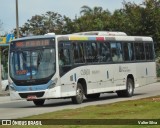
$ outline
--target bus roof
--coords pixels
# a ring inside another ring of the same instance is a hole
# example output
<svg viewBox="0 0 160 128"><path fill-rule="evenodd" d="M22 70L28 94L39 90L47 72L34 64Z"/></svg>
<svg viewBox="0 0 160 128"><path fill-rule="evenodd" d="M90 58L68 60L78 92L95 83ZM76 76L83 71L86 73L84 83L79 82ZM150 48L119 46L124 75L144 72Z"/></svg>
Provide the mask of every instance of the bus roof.
<svg viewBox="0 0 160 128"><path fill-rule="evenodd" d="M89 32L84 32L74 33L70 35L93 35L106 36L127 36L127 34L123 32L119 32L109 31L87 31Z"/></svg>
<svg viewBox="0 0 160 128"><path fill-rule="evenodd" d="M136 42L140 41L138 42L143 41L153 41L151 37L141 36L134 36L118 35L93 35L95 34L90 35L90 34L88 35L88 33L89 32L84 32L85 33L87 33L87 34L83 34L83 33L82 31L82 34L76 33L75 34L63 35L56 35L51 33L43 35L36 36L32 36L20 38L14 40L12 41L17 41L28 40L35 39L39 38L37 39L53 38L57 37L59 41L60 40L81 40L88 41L86 40L90 41L88 40L99 41L138 41ZM100 32L98 31L91 31L94 32ZM120 35L121 33L118 32ZM123 34L123 31L122 33Z"/></svg>
<svg viewBox="0 0 160 128"><path fill-rule="evenodd" d="M59 36L57 37L59 41L60 40L68 40L77 41L75 40L80 41L80 40L83 41L133 41L140 42L142 41L151 42L153 41L151 37L134 36L98 36L82 35L62 35L64 36Z"/></svg>
<svg viewBox="0 0 160 128"><path fill-rule="evenodd" d="M38 39L36 38L41 39L50 38L54 38L56 36L54 35L40 35L36 36L31 36L19 38L12 40L15 41L20 41L25 40Z"/></svg>

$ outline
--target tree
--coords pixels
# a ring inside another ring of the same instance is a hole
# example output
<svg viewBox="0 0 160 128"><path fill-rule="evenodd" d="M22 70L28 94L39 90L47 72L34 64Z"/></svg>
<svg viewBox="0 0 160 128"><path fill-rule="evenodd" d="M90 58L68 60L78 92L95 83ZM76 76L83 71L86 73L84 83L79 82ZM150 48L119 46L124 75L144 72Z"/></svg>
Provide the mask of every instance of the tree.
<svg viewBox="0 0 160 128"><path fill-rule="evenodd" d="M149 36L153 37L154 41L157 42L159 49L160 47L159 43L160 37L160 1L158 0L145 0L142 4L138 5L134 3L124 1L123 6L123 8L118 10L115 10L112 16L111 17L111 21L113 22L110 22L111 30L122 31L126 32L129 35L136 35Z"/></svg>
<svg viewBox="0 0 160 128"><path fill-rule="evenodd" d="M124 2L124 7L121 11L123 12L124 18L124 28L125 32L129 34L130 35L143 35L143 32L141 31L143 22L141 16L142 18L142 12L143 8L140 6L134 3L128 2L129 3Z"/></svg>
<svg viewBox="0 0 160 128"><path fill-rule="evenodd" d="M143 13L143 22L144 20L143 25L144 25L143 28L146 33L144 34L149 35L151 35L156 43L157 43L156 49L159 50L160 50L160 1L158 0L147 0L144 2L145 8L145 9Z"/></svg>
<svg viewBox="0 0 160 128"><path fill-rule="evenodd" d="M65 23L63 27L62 32L64 34L68 34L76 32L76 28L75 24L77 24L68 17L64 16L64 21Z"/></svg>
<svg viewBox="0 0 160 128"><path fill-rule="evenodd" d="M102 30L106 30L108 27L109 20L111 13L107 10L103 10L103 8L101 7L94 7L93 9L87 6L82 6L80 11L81 17L78 18L74 20L74 25L76 29L77 33L79 31L84 31L99 30L99 31Z"/></svg>
<svg viewBox="0 0 160 128"><path fill-rule="evenodd" d="M69 18L67 19L64 15L63 18L60 14L49 11L50 12L46 12L46 14L32 16L32 18L25 23L20 29L20 34L23 35L31 35L29 34L37 35L41 35L45 34L49 32L56 32L54 33L59 34L63 33L64 30L63 29L65 25L65 20L69 20ZM14 32L16 33L16 29Z"/></svg>
<svg viewBox="0 0 160 128"><path fill-rule="evenodd" d="M85 5L81 7L80 15L81 14L88 16L92 16L90 15L94 16L93 15L101 14L103 12L103 8L101 7L94 7L93 9L88 6Z"/></svg>

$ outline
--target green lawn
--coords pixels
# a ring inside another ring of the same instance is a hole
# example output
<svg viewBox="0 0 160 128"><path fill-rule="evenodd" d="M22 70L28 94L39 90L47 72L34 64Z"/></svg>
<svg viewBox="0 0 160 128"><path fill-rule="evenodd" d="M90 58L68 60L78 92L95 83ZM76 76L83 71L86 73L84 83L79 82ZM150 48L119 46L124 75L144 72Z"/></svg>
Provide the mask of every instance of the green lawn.
<svg viewBox="0 0 160 128"><path fill-rule="evenodd" d="M143 98L145 99L126 101L109 104L99 105L90 106L76 109L68 109L60 111L54 112L38 115L27 117L23 119L53 119L49 122L56 121L55 119L60 119L60 124L66 124L66 122L70 120L63 120L64 119L76 119L79 121L82 121L79 119L86 119L81 122L86 121L85 124L87 124L87 118L88 119L100 119L98 120L88 120L89 121L93 121L93 123L97 123L98 121L98 124L102 123L103 124L104 119L114 119L137 119L141 121L145 120L146 119L159 119L160 121L160 96L156 96L158 97ZM120 128L141 128L160 127L160 123L158 127L158 125L138 125L138 122L137 125L58 125L54 125L54 128L82 128L87 128L96 127L94 128L100 127L104 128L108 127L113 128L117 127ZM33 128L38 128L42 127L45 128L49 128L47 127L53 128L53 126L49 125L46 125L42 126L34 126L35 127ZM115 120L114 120L113 124L117 124ZM17 128L21 126L19 126L14 127ZM77 120L72 120L70 121L75 121ZM32 126L30 126L30 127L34 127Z"/></svg>
<svg viewBox="0 0 160 128"><path fill-rule="evenodd" d="M109 104L97 105L91 106L75 109L68 109L55 112L38 115L25 118L28 119L160 119L160 96L156 96L158 97L143 98L145 99L126 101Z"/></svg>

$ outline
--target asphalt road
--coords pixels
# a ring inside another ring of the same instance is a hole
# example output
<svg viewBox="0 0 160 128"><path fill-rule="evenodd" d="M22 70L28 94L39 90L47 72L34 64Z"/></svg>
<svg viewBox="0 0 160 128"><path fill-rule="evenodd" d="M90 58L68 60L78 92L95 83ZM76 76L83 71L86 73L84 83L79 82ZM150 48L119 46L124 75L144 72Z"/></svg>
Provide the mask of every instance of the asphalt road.
<svg viewBox="0 0 160 128"><path fill-rule="evenodd" d="M47 100L44 105L45 106L40 107L36 107L32 102L33 101L10 101L10 100L9 96L1 96L0 99L0 119L14 119L28 116L40 114L48 112L51 112L59 110L68 109L73 109L87 106L92 105L103 104L107 104L120 101L131 100L143 98L153 96L160 95L160 82L156 83L141 87L135 89L135 92L133 97L129 98L119 98L116 93L106 94L108 93L101 94L101 97L97 100L89 100L85 99L83 103L78 105L72 104L71 99L59 99Z"/></svg>

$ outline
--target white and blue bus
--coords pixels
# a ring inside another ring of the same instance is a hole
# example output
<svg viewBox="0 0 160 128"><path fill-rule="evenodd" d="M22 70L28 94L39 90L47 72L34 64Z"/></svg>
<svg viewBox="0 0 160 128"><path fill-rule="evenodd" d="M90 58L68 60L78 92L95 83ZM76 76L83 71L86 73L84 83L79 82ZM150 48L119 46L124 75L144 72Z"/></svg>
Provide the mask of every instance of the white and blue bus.
<svg viewBox="0 0 160 128"><path fill-rule="evenodd" d="M101 32L95 31L93 32L85 32L66 35L62 35L48 34L41 36L26 37L13 40L10 44L9 57L9 77L10 95L11 99L16 100L26 99L28 101L33 101L36 106L43 105L46 99L63 98L71 98L73 103L79 104L83 102L84 96L87 98L99 98L101 93L110 92L116 92L119 97L131 97L134 93L134 88L156 82L156 67L153 41L151 37L129 36L122 32Z"/></svg>

